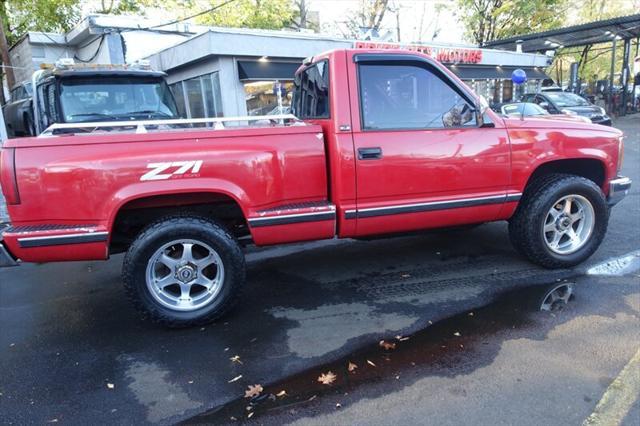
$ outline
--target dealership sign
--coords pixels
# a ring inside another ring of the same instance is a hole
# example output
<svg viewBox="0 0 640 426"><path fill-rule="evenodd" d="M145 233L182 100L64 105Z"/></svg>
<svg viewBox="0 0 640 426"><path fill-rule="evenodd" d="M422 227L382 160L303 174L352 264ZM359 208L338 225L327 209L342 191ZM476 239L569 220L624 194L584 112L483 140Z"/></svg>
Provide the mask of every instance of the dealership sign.
<svg viewBox="0 0 640 426"><path fill-rule="evenodd" d="M354 48L363 49L401 49L420 52L434 58L443 63L479 64L482 60L482 49L452 48L448 48L423 45L406 45L394 43L373 42L365 41L357 41Z"/></svg>

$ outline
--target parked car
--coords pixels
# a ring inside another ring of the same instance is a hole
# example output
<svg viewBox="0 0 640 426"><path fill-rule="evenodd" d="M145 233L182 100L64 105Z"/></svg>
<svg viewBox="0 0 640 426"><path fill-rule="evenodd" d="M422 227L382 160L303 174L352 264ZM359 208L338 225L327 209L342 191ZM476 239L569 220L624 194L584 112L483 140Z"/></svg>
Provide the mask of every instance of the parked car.
<svg viewBox="0 0 640 426"><path fill-rule="evenodd" d="M547 119L552 119L583 122L589 123L593 122L589 118L572 114L561 114L553 115L543 108L535 103L519 102L514 102L512 103L505 103L500 106L499 111L503 116L516 117L533 117Z"/></svg>
<svg viewBox="0 0 640 426"><path fill-rule="evenodd" d="M611 119L603 108L590 103L582 97L572 93L564 92L545 92L537 94L532 93L523 95L521 99L522 102L533 102L545 109L551 114L566 114L577 115L589 118L595 124L600 124L610 126L612 123Z"/></svg>
<svg viewBox="0 0 640 426"><path fill-rule="evenodd" d="M32 105L32 87L30 82L25 82L16 86L10 93L10 101L3 106L2 110L4 117L7 133L9 137L24 136L30 136L35 134L34 127Z"/></svg>
<svg viewBox="0 0 640 426"><path fill-rule="evenodd" d="M595 252L605 236L610 208L622 199L631 187L631 179L619 176L623 156L622 131L582 122L501 117L448 69L423 53L400 50L340 49L306 60L296 73L292 113L302 121L263 126L154 130L143 120L121 123L73 123L78 134L56 134L55 130L66 124L54 124L43 136L9 141L0 150L0 181L11 220L0 233L0 264L104 259L124 251L123 283L135 306L148 318L172 327L202 324L224 315L238 299L247 274L242 247L250 241L259 246L335 238L369 238L421 230L509 220L509 234L516 249L533 262L548 268L568 268L585 260Z"/></svg>

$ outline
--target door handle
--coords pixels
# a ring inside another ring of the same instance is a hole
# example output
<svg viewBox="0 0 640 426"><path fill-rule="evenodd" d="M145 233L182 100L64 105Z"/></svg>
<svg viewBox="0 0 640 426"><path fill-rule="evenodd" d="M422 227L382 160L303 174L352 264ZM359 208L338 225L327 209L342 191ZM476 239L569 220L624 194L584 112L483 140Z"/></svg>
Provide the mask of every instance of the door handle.
<svg viewBox="0 0 640 426"><path fill-rule="evenodd" d="M379 147L371 147L367 148L359 148L358 151L358 159L361 160L370 160L381 159L382 157L382 149Z"/></svg>

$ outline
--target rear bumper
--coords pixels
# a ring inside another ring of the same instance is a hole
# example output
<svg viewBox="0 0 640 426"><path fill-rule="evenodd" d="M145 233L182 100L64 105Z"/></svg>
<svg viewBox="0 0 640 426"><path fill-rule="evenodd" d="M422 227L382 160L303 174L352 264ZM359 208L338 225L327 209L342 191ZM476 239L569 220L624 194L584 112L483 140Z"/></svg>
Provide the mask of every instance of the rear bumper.
<svg viewBox="0 0 640 426"><path fill-rule="evenodd" d="M56 224L22 225L18 226L8 223L0 224L0 267L13 266L25 262L34 262L39 263L59 261L100 260L108 258L108 241L109 233L102 227L98 225L64 225Z"/></svg>
<svg viewBox="0 0 640 426"><path fill-rule="evenodd" d="M7 267L18 266L19 262L10 254L3 241L2 235L2 231L10 225L7 224L0 224L0 267Z"/></svg>
<svg viewBox="0 0 640 426"><path fill-rule="evenodd" d="M627 194L631 186L632 182L630 178L626 177L619 176L609 182L609 194L607 200L609 206L613 206L622 200Z"/></svg>

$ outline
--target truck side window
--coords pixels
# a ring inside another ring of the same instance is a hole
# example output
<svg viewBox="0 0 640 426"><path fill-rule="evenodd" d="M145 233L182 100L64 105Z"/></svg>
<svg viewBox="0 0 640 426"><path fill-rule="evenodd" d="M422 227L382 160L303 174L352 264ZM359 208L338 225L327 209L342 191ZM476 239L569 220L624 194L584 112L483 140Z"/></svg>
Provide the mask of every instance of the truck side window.
<svg viewBox="0 0 640 426"><path fill-rule="evenodd" d="M382 129L422 129L469 126L476 126L476 119L473 107L454 89L437 75L425 68L413 65L396 65L360 64L359 71L361 111L363 128L371 130Z"/></svg>
<svg viewBox="0 0 640 426"><path fill-rule="evenodd" d="M329 118L329 86L328 61L320 61L296 75L294 97L292 104L292 111L298 118L305 119L312 119Z"/></svg>

